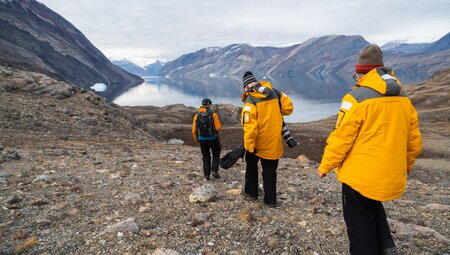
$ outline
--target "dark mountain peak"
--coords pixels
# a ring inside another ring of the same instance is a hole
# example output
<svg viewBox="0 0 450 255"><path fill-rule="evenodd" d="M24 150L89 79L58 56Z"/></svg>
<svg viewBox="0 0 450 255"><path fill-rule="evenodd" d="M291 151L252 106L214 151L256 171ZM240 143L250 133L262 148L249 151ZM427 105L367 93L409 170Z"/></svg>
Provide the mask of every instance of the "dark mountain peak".
<svg viewBox="0 0 450 255"><path fill-rule="evenodd" d="M435 42L430 44L423 49L422 52L423 53L430 53L447 50L450 49L450 32Z"/></svg>
<svg viewBox="0 0 450 255"><path fill-rule="evenodd" d="M77 86L88 88L97 83L103 83L107 85L107 89L102 95L111 99L123 90L131 86L141 83L142 79L125 71L114 65L74 26L61 16L35 0L0 0L0 63L11 65L30 70L51 74Z"/></svg>

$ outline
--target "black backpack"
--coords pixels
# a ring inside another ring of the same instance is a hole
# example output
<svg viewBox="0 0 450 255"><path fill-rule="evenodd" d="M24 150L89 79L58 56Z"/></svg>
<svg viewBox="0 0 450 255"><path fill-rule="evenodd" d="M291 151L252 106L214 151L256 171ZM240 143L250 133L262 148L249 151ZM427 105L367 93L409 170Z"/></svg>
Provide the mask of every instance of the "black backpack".
<svg viewBox="0 0 450 255"><path fill-rule="evenodd" d="M197 117L197 125L198 135L201 136L212 136L216 133L215 132L212 110L208 109L204 112L198 112Z"/></svg>

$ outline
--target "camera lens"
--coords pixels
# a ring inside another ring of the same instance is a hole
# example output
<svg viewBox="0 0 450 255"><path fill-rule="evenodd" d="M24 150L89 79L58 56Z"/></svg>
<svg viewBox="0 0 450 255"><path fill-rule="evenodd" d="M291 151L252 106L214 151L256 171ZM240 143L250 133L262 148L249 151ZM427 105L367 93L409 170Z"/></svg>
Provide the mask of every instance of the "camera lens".
<svg viewBox="0 0 450 255"><path fill-rule="evenodd" d="M298 146L298 142L295 141L291 135L290 139L286 140L287 143L289 148L292 148L296 146L297 144Z"/></svg>
<svg viewBox="0 0 450 255"><path fill-rule="evenodd" d="M282 128L282 132L281 132L283 137L286 141L290 149L291 148L292 148L299 144L296 142L286 127L285 123L283 122Z"/></svg>

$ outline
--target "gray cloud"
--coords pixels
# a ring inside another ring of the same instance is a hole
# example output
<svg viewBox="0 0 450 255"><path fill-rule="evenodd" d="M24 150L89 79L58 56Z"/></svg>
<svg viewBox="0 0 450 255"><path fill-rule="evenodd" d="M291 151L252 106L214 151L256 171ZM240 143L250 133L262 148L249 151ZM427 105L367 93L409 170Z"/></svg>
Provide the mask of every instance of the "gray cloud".
<svg viewBox="0 0 450 255"><path fill-rule="evenodd" d="M171 60L185 53L211 46L223 46L234 43L246 43L271 46L288 45L302 42L312 37L334 34L363 35L368 41L381 44L392 40L407 39L411 42L434 41L449 32L450 16L450 0L431 0L427 1L385 0L375 1L349 0L345 1L329 0L314 1L296 0L254 0L248 1L236 0L220 1L198 0L185 1L181 0L126 0L79 0L75 1L47 0L38 0L71 22L87 36L89 40L109 57L116 58L133 58L140 57Z"/></svg>

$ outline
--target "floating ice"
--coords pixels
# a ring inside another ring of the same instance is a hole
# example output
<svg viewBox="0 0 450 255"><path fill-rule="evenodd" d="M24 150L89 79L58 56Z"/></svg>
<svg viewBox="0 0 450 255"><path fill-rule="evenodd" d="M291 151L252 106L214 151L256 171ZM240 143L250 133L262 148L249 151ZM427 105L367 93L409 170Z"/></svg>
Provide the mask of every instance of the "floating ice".
<svg viewBox="0 0 450 255"><path fill-rule="evenodd" d="M94 85L90 87L91 89L96 91L97 92L103 92L107 89L107 85L106 85L103 83L95 83Z"/></svg>

